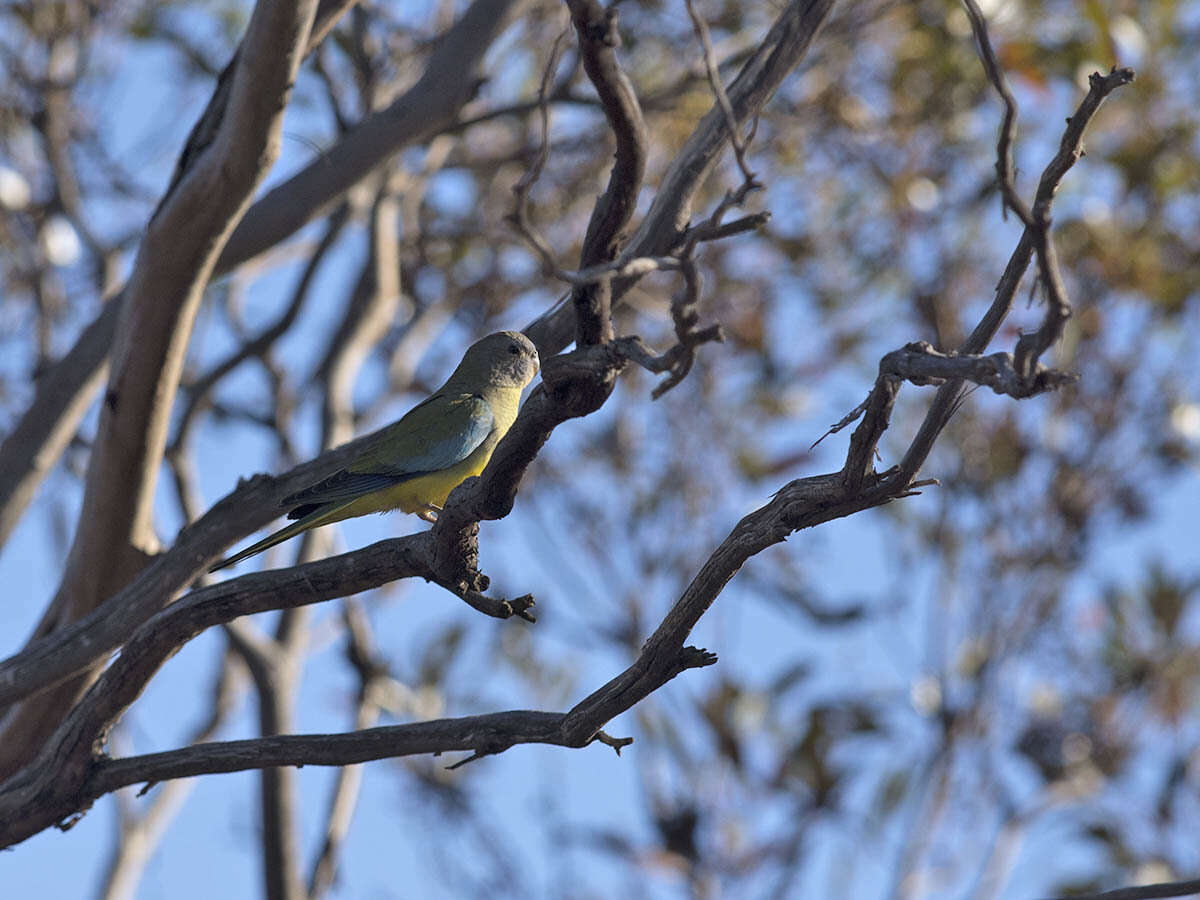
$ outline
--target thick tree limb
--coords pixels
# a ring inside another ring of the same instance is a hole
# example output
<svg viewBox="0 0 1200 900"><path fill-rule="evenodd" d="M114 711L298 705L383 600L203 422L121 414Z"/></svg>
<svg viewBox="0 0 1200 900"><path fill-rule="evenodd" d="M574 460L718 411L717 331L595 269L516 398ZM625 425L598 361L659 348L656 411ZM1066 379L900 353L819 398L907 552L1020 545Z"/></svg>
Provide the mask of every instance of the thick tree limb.
<svg viewBox="0 0 1200 900"><path fill-rule="evenodd" d="M88 471L79 523L60 587L41 628L83 617L127 582L142 565L153 540L152 507L155 484L165 448L169 417L194 316L223 243L248 204L254 188L278 153L283 111L296 76L316 8L315 0L300 3L260 0L249 22L225 115L210 145L184 175L145 233L120 311L108 388ZM73 703L85 682L64 686L53 702L20 711L6 722L0 748L0 774L9 772L47 735L57 713Z"/></svg>

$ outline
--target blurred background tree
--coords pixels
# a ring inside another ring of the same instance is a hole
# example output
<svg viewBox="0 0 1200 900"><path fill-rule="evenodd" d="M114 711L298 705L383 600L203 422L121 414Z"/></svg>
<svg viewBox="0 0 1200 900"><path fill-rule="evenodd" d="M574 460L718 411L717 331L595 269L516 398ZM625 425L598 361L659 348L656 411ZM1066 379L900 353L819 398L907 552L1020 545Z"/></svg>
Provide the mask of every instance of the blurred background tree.
<svg viewBox="0 0 1200 900"><path fill-rule="evenodd" d="M1028 196L1094 70L1131 64L1139 76L1102 109L1054 207L1054 235L1075 312L1046 362L1081 375L1076 385L1021 402L977 390L963 404L921 473L941 483L912 498L801 534L750 561L695 634L722 661L670 683L610 729L637 739L618 761L607 750L524 747L449 772L446 759L418 757L359 768L220 775L107 798L67 836L47 832L0 859L4 882L113 897L263 889L272 896L1027 897L1197 876L1200 814L1200 525L1200 118L1200 3L1121 0L993 0L983 8L1020 106L1017 187ZM483 565L502 590L538 596L539 624L483 619L435 587L406 582L321 606L239 620L198 638L159 675L110 740L122 754L274 732L318 732L511 708L562 709L625 666L730 526L791 478L840 467L845 435L812 443L863 398L885 353L916 339L957 347L985 309L1021 226L1001 213L993 160L1000 109L957 3L844 3L762 114L746 157L764 186L749 203L772 214L766 228L701 247L701 319L722 324L726 342L702 347L691 375L655 402L652 375L628 369L602 411L559 428L524 480L513 515L482 530ZM474 336L537 318L563 293L506 218L541 145L537 89L568 17L556 2L525 2L489 46L471 95L449 119L343 194L291 240L275 240L209 285L189 344L152 519L163 547L245 475L284 469L396 417L440 380ZM227 0L117 4L35 1L0 9L0 429L11 439L39 384L118 291L187 136L244 33L251 6ZM316 162L362 119L413 86L466 3L354 3L302 64L268 189ZM3 652L19 651L56 589L78 517L104 371L76 371L78 395L32 480L26 477L0 517ZM712 96L693 26L681 3L621 2L619 59L641 99L651 141L642 211ZM528 211L562 266L578 259L588 217L612 162L610 130L569 39L549 85L549 154ZM699 4L726 83L762 39L777 9L716 0ZM669 345L671 278L659 273L640 281L617 312L617 332ZM321 556L417 526L397 515L325 531L266 555L266 567ZM904 450L928 404L929 389L905 388L880 449L885 468ZM700 218L743 180L729 153L695 204ZM997 336L1004 349L1042 319L1036 291ZM82 869L54 871L67 851Z"/></svg>

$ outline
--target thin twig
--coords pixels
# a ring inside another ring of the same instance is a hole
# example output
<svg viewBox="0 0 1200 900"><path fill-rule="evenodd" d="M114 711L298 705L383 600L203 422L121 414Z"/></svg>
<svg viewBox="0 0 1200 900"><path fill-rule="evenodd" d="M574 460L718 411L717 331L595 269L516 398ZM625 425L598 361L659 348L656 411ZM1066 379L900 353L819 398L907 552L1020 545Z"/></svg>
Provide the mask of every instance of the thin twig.
<svg viewBox="0 0 1200 900"><path fill-rule="evenodd" d="M536 102L541 132L539 147L531 166L512 188L514 196L514 208L506 218L540 257L544 273L557 275L561 270L549 245L532 224L529 211L529 194L541 175L549 155L549 101L548 90L552 76L558 65L570 31L569 22L556 38L542 75Z"/></svg>
<svg viewBox="0 0 1200 900"><path fill-rule="evenodd" d="M695 9L693 0L686 0L686 7L703 50L704 64L709 84L723 115L738 166L742 173L745 184L757 184L756 174L750 169L746 160L747 141L741 136L733 109L720 77L714 50L707 24Z"/></svg>

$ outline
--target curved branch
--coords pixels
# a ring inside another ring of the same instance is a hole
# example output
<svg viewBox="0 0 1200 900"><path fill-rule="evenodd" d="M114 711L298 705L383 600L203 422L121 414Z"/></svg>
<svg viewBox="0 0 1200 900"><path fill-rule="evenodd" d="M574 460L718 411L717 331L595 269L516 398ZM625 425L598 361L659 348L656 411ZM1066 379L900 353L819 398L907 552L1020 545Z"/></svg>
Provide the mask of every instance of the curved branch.
<svg viewBox="0 0 1200 900"><path fill-rule="evenodd" d="M619 44L616 8L605 9L597 0L568 0L573 23L577 32L584 69L596 90L616 140L616 155L607 188L594 205L581 250L580 267L584 268L610 262L616 258L624 239L623 231L631 218L644 175L648 148L646 128L635 91L617 61L615 49ZM576 343L579 347L611 341L613 335L611 316L611 282L606 280L572 289L571 300L576 319Z"/></svg>

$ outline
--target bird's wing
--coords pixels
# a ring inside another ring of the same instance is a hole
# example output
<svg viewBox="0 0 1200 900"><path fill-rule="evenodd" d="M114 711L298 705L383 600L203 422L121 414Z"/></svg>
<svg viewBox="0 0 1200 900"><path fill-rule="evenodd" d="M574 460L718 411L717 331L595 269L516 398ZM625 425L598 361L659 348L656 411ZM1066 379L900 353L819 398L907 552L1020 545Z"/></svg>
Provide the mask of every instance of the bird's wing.
<svg viewBox="0 0 1200 900"><path fill-rule="evenodd" d="M474 394L440 395L435 394L379 434L378 438L344 469L315 484L284 499L283 505L302 507L307 511L316 506L354 499L395 485L419 475L448 468L466 459L487 437L494 427L494 417L491 407L483 397Z"/></svg>

